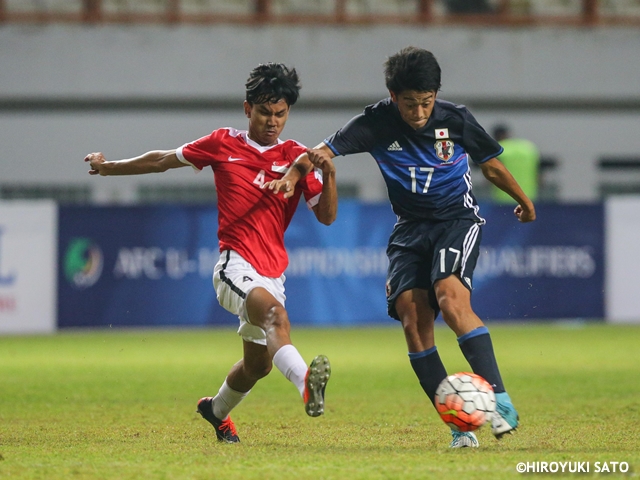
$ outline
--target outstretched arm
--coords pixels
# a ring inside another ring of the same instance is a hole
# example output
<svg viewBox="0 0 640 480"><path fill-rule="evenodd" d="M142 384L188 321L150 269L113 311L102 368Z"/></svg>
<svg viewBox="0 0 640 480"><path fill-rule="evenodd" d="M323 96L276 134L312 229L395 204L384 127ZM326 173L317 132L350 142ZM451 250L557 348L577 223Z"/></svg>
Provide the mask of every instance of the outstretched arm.
<svg viewBox="0 0 640 480"><path fill-rule="evenodd" d="M309 157L308 153L305 153L296 160L291 166L285 175L281 179L271 181L265 184L263 188L270 190L275 194L282 192L285 199L293 195L297 182L311 171L314 166ZM334 156L330 149L323 143L321 143L312 150L322 150L326 149L330 154L330 160Z"/></svg>
<svg viewBox="0 0 640 480"><path fill-rule="evenodd" d="M518 204L514 210L514 213L520 222L525 223L533 221L536 219L535 207L532 201L528 198L512 175L504 165L497 158L493 158L479 165L485 178L493 184L511 196Z"/></svg>
<svg viewBox="0 0 640 480"><path fill-rule="evenodd" d="M115 161L107 161L101 152L92 153L87 155L83 161L88 162L90 166L89 175L95 175L107 176L116 175L133 175L159 172L163 172L169 169L187 166L179 160L175 150L169 150L163 151L158 150L151 151L137 157Z"/></svg>
<svg viewBox="0 0 640 480"><path fill-rule="evenodd" d="M333 154L326 146L323 148L310 149L307 153L307 159L314 166L322 171L323 177L323 187L321 196L318 204L312 208L318 220L325 225L330 225L335 219L337 215L338 196L335 175L335 167L332 160Z"/></svg>

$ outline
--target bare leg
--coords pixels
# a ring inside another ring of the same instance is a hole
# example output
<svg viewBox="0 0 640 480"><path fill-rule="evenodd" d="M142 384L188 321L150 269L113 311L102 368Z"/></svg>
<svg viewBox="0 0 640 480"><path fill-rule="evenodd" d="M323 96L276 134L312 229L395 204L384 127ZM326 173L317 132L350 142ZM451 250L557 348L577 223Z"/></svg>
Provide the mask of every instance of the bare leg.
<svg viewBox="0 0 640 480"><path fill-rule="evenodd" d="M396 310L401 320L408 348L410 361L422 387L431 402L434 402L435 394L437 387L447 374L435 346L434 329L435 313L429 304L429 295L427 290L419 289L412 289L399 295L395 305Z"/></svg>
<svg viewBox="0 0 640 480"><path fill-rule="evenodd" d="M470 300L471 294L457 275L452 275L436 282L435 287L436 297L441 310L444 321L455 333L459 337L475 329L484 325L481 320L472 309Z"/></svg>

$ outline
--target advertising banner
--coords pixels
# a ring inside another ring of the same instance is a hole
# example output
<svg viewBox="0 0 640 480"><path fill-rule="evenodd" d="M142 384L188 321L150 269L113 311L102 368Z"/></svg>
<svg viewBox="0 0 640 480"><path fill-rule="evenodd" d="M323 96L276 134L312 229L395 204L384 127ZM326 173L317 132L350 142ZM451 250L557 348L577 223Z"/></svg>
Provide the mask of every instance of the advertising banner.
<svg viewBox="0 0 640 480"><path fill-rule="evenodd" d="M474 309L483 320L569 319L582 318L602 319L604 314L604 251L603 208L601 204L575 205L540 205L536 206L537 220L531 223L521 224L515 218L512 207L484 205L480 213L488 221L484 227L480 254L474 276L474 288L472 298Z"/></svg>
<svg viewBox="0 0 640 480"><path fill-rule="evenodd" d="M213 207L158 207L63 207L60 212L59 269L59 326L64 327L87 325L103 326L188 325L237 325L236 318L218 306L211 278L218 256L217 233L217 210ZM484 207L481 212L486 219L480 257L474 277L473 307L483 320L514 320L601 317L603 313L603 250L602 207L597 205L550 206L538 208L539 221L529 224L519 224L510 207ZM387 204L371 204L342 200L336 223L329 227L321 225L303 204L294 217L285 237L290 263L286 273L286 307L294 324L329 325L350 325L388 322L385 291L387 259L384 251L396 218Z"/></svg>
<svg viewBox="0 0 640 480"><path fill-rule="evenodd" d="M50 333L56 330L56 253L57 231L57 207L53 202L43 201L34 202L18 201L0 202L0 334L17 334Z"/></svg>
<svg viewBox="0 0 640 480"><path fill-rule="evenodd" d="M155 206L151 207L60 207L59 276L59 326L161 326L225 324L237 324L237 319L218 305L212 283L213 268L218 259L217 226L217 209L210 207Z"/></svg>
<svg viewBox="0 0 640 480"><path fill-rule="evenodd" d="M640 302L638 298L638 280L636 276L640 270L640 219L638 215L640 208L640 196L621 196L609 198L605 203L606 215L606 262L607 268L606 297L606 319L611 322L618 323L640 323Z"/></svg>
<svg viewBox="0 0 640 480"><path fill-rule="evenodd" d="M601 205L540 205L537 210L538 221L522 225L513 214L513 207L486 205L479 211L487 223L483 228L480 257L474 274L472 300L474 310L484 320L520 320L582 318L603 318L604 259L603 252L603 209ZM387 240L396 219L388 205L371 205L341 201L337 222L328 228L321 225L311 216L298 215L286 236L291 262L286 276L290 311L317 324L341 324L388 321L385 291L387 260L385 255Z"/></svg>
<svg viewBox="0 0 640 480"><path fill-rule="evenodd" d="M341 201L336 221L328 227L318 222L312 212L298 211L291 224L285 237L290 263L286 273L287 308L292 319L299 319L319 325L347 325L357 323L388 322L385 290L387 266L386 245L396 219L389 205L369 204L352 201Z"/></svg>

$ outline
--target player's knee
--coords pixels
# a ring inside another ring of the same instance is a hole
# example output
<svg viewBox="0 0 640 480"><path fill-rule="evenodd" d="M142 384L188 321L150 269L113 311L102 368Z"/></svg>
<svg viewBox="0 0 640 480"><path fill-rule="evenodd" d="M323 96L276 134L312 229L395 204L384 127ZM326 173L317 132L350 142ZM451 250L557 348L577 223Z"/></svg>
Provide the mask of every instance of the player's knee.
<svg viewBox="0 0 640 480"><path fill-rule="evenodd" d="M410 338L419 334L418 319L416 315L409 314L402 316L401 321L405 337Z"/></svg>
<svg viewBox="0 0 640 480"><path fill-rule="evenodd" d="M276 305L269 308L266 317L265 326L265 330L270 329L275 329L280 330L284 329L288 331L290 327L287 311L280 305Z"/></svg>
<svg viewBox="0 0 640 480"><path fill-rule="evenodd" d="M463 305L453 297L448 295L443 295L438 298L438 303L440 307L443 317L446 321L447 319L454 320L463 315Z"/></svg>

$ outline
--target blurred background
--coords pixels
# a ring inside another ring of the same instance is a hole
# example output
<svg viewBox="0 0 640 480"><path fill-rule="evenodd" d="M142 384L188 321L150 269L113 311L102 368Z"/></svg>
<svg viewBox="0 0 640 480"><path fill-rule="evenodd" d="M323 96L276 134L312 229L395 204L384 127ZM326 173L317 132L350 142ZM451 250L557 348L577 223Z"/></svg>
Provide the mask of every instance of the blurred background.
<svg viewBox="0 0 640 480"><path fill-rule="evenodd" d="M89 152L102 151L108 159L126 158L154 149L173 149L226 125L245 130L248 121L243 114L244 84L250 70L261 62L282 62L299 70L304 87L283 134L313 147L368 105L386 96L382 68L386 57L411 44L433 51L443 70L441 98L468 106L486 130L495 135L497 126L507 127L512 139L527 140L540 213L535 226L521 226L509 216L514 206L497 199L477 169L471 175L487 223L483 262L478 267L474 305L484 319L509 320L583 318L637 322L640 312L634 300L640 229L637 212L640 196L640 0L0 0L0 331L47 331L66 326L212 324L232 322L218 307L209 280L216 253L216 194L210 171L195 175L187 168L161 175L106 178L89 177L83 158ZM320 231L303 213L287 235L292 263L287 285L294 313L313 324L387 322L384 298L384 245L393 223L381 174L368 154L336 159L342 211L336 226ZM313 306L293 300L312 287L324 293ZM184 292L194 292L195 311L185 313ZM167 297L178 307L161 321ZM362 304L371 305L370 313L362 314Z"/></svg>

